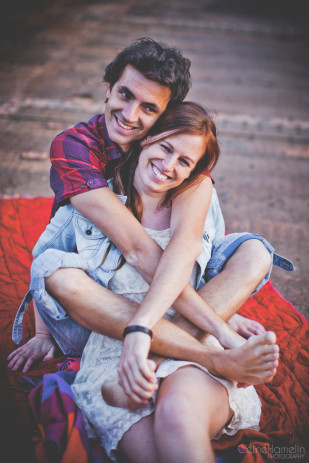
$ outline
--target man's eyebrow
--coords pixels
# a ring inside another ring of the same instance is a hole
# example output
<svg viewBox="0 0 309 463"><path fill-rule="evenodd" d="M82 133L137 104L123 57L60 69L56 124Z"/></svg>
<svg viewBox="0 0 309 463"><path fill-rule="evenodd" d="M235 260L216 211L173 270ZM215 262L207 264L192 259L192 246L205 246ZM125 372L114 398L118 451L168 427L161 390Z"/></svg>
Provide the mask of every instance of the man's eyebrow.
<svg viewBox="0 0 309 463"><path fill-rule="evenodd" d="M124 85L120 85L118 89L118 91L125 91L131 97L135 97L135 95L133 93L128 87ZM156 103L150 102L143 102L143 106L147 106L150 107L157 112L158 112L160 108L159 107Z"/></svg>
<svg viewBox="0 0 309 463"><path fill-rule="evenodd" d="M159 110L159 108L157 104L149 102L147 102L143 103L144 106L151 107L154 111L158 112Z"/></svg>

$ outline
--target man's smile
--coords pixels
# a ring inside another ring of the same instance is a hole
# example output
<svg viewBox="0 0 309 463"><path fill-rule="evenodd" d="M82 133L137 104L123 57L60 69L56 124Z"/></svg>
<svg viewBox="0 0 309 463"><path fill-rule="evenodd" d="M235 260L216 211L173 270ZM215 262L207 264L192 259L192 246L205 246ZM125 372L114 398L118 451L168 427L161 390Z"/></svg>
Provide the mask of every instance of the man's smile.
<svg viewBox="0 0 309 463"><path fill-rule="evenodd" d="M128 132L132 132L133 130L137 130L138 128L139 127L129 125L125 123L115 114L114 115L115 119L118 125L124 130Z"/></svg>

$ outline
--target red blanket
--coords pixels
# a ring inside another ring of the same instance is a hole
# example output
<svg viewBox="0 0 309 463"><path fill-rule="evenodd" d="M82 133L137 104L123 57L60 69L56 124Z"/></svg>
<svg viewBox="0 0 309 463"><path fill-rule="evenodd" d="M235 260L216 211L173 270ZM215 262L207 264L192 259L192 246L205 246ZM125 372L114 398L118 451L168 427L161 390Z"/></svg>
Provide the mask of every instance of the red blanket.
<svg viewBox="0 0 309 463"><path fill-rule="evenodd" d="M309 432L309 349L308 344L309 332L308 325L300 314L294 309L290 303L284 300L269 282L255 297L250 299L241 309L241 313L259 321L267 328L276 332L280 348L280 364L277 375L271 383L256 387L263 405L260 432L243 431L232 437L225 437L213 444L219 455L227 449L235 452L235 458L230 461L255 462L283 460L284 454L294 455L299 461L306 461L303 452ZM2 461L33 461L33 448L31 440L34 424L26 394L10 387L16 387L23 373L13 373L7 367L6 357L15 347L11 337L12 324L18 307L27 289L29 281L29 270L32 259L31 251L38 237L48 223L52 199L36 198L31 200L25 199L1 200L0 205L0 327L0 363L1 367L0 377L1 423L3 427L1 434L1 457L6 451L9 455ZM56 370L56 364L64 358L59 356L56 360L38 364L29 372L29 376L36 377ZM24 320L23 343L34 334L34 324L32 310L28 310Z"/></svg>

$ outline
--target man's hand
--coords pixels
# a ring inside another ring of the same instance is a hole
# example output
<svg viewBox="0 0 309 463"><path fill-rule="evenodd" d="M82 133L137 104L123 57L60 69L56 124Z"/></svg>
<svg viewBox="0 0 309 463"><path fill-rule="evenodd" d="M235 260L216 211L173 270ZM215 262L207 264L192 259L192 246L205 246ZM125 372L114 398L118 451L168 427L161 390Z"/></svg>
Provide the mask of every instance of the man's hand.
<svg viewBox="0 0 309 463"><path fill-rule="evenodd" d="M50 335L51 334L44 334L38 333L25 344L12 352L7 359L11 362L7 365L13 371L17 371L20 366L24 364L23 370L22 370L25 374L33 364L35 362L38 360L46 361L54 358L55 352L55 345Z"/></svg>
<svg viewBox="0 0 309 463"><path fill-rule="evenodd" d="M127 395L136 403L142 405L147 404L154 392L158 387L154 371L155 369L155 363L148 358L150 348L151 338L147 334L140 332L132 332L125 337L123 350L118 369L119 379L119 383Z"/></svg>

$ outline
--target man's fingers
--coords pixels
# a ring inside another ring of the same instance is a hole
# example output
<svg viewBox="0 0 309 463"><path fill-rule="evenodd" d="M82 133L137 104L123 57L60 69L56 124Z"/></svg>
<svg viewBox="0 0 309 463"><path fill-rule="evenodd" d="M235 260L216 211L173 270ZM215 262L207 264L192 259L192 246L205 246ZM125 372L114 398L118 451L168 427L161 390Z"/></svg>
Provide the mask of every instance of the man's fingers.
<svg viewBox="0 0 309 463"><path fill-rule="evenodd" d="M34 357L30 357L25 364L24 369L23 367L23 372L26 373L34 362L36 361L34 360L38 360Z"/></svg>
<svg viewBox="0 0 309 463"><path fill-rule="evenodd" d="M52 347L46 355L44 356L43 361L45 361L50 360L54 358L55 351L55 347Z"/></svg>
<svg viewBox="0 0 309 463"><path fill-rule="evenodd" d="M20 356L18 356L13 363L13 364L10 368L14 371L15 371L21 366L24 361L24 356L22 355Z"/></svg>
<svg viewBox="0 0 309 463"><path fill-rule="evenodd" d="M15 350L8 355L7 360L10 360L19 352L20 348L19 348Z"/></svg>

